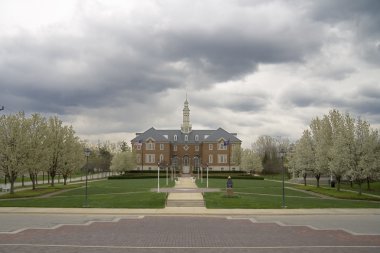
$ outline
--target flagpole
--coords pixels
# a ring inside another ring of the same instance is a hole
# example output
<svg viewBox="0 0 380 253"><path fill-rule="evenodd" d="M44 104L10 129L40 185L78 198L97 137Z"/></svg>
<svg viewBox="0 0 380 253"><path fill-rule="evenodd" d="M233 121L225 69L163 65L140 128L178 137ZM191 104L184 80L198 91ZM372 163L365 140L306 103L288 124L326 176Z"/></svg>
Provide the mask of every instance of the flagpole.
<svg viewBox="0 0 380 253"><path fill-rule="evenodd" d="M143 161L144 159L143 154L144 156L143 152L143 148L144 148L142 140L141 141L141 157L142 155L141 160L142 172L143 170Z"/></svg>
<svg viewBox="0 0 380 253"><path fill-rule="evenodd" d="M230 169L231 165L231 149L230 140L228 140L228 151L229 155L228 159L229 165L229 171L231 171L231 167Z"/></svg>

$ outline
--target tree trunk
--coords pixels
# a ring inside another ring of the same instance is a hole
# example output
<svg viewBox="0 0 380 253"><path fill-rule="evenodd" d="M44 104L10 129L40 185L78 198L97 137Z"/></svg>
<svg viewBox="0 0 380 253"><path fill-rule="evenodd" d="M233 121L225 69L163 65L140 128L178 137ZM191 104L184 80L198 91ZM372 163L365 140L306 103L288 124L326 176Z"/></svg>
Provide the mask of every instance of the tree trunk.
<svg viewBox="0 0 380 253"><path fill-rule="evenodd" d="M303 176L304 182L304 186L308 185L307 184L307 179L306 181L307 176L307 173L304 173Z"/></svg>
<svg viewBox="0 0 380 253"><path fill-rule="evenodd" d="M64 185L67 185L67 175L62 175L64 180Z"/></svg>
<svg viewBox="0 0 380 253"><path fill-rule="evenodd" d="M30 177L32 184L32 188L34 191L36 187L35 186L35 174L31 172L30 171L29 176Z"/></svg>
<svg viewBox="0 0 380 253"><path fill-rule="evenodd" d="M367 180L367 190L371 190L370 183L370 179L368 176L366 182Z"/></svg>
<svg viewBox="0 0 380 253"><path fill-rule="evenodd" d="M337 191L341 191L340 190L341 176L336 176L337 184Z"/></svg>
<svg viewBox="0 0 380 253"><path fill-rule="evenodd" d="M8 178L9 182L11 185L10 190L10 194L14 194L14 182L15 182L17 177L13 176L11 177L10 175Z"/></svg>
<svg viewBox="0 0 380 253"><path fill-rule="evenodd" d="M38 185L38 173L33 174L35 175L34 179L35 177L35 185Z"/></svg>
<svg viewBox="0 0 380 253"><path fill-rule="evenodd" d="M358 180L359 189L358 194L361 195L362 195L362 180Z"/></svg>
<svg viewBox="0 0 380 253"><path fill-rule="evenodd" d="M14 194L14 181L12 181L10 180L11 187L10 188L10 194Z"/></svg>
<svg viewBox="0 0 380 253"><path fill-rule="evenodd" d="M320 187L320 180L321 174L317 174L315 175L317 182L317 187Z"/></svg>
<svg viewBox="0 0 380 253"><path fill-rule="evenodd" d="M54 181L55 175L55 171L50 171L49 174L50 174L51 186L54 187Z"/></svg>

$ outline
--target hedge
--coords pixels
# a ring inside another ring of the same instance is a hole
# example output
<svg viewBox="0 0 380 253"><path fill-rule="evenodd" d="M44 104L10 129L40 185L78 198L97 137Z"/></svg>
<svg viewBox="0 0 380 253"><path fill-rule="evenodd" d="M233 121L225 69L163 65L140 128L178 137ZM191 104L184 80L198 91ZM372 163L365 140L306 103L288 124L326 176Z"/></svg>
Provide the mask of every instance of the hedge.
<svg viewBox="0 0 380 253"><path fill-rule="evenodd" d="M230 176L234 179L238 179L259 180L264 180L264 177L258 176L253 176L249 174L234 173L218 172L209 173L209 178L222 179L227 179L229 175ZM120 175L110 176L107 178L111 180L114 179L142 179L153 178L157 178L157 172L153 172L153 174L150 170L150 172L137 173L137 172ZM166 173L160 173L160 178L166 178ZM206 173L203 173L203 178L207 177ZM193 174L194 177L197 174Z"/></svg>
<svg viewBox="0 0 380 253"><path fill-rule="evenodd" d="M255 176L242 174L238 175L222 174L212 175L214 174L209 174L208 178L221 179L227 179L229 175L233 179L239 179L256 180L264 180L264 177L259 176ZM203 174L203 178L205 178L208 176L205 174Z"/></svg>
<svg viewBox="0 0 380 253"><path fill-rule="evenodd" d="M146 174L148 173L140 174L134 173L132 174L119 175L113 176L109 176L108 178L109 180L118 179L142 179L153 178L157 178L157 173L152 174ZM160 174L160 178L166 178L166 174Z"/></svg>

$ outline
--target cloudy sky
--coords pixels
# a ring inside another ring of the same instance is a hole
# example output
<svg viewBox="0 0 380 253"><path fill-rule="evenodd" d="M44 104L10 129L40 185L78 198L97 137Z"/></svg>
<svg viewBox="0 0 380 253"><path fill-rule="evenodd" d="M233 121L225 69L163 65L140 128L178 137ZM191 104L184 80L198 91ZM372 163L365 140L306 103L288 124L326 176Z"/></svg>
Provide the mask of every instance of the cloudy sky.
<svg viewBox="0 0 380 253"><path fill-rule="evenodd" d="M297 140L313 117L320 116L335 108L367 119L373 127L380 127L380 1L360 0L279 1L257 0L216 1L196 0L187 1L171 0L132 1L38 0L0 0L0 104L5 106L4 114L22 111L29 113L37 112L47 115L58 115L65 123L73 125L79 136L90 141L105 140L131 140L136 132L142 132L153 126L158 129L180 129L183 105L187 91L193 129L215 129L219 127L238 134L246 147L260 135L281 136Z"/></svg>

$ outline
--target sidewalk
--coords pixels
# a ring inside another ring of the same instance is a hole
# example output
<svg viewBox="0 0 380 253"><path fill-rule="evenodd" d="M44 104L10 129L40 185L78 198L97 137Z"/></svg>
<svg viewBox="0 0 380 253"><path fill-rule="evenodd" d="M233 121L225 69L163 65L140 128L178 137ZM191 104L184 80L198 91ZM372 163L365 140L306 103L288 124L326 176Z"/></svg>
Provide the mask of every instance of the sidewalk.
<svg viewBox="0 0 380 253"><path fill-rule="evenodd" d="M201 216L205 215L214 216L234 216L257 215L337 215L380 215L380 209L373 208L367 209L345 209L341 208L321 209L207 209L203 207L169 207L162 209L128 209L92 208L40 208L18 207L0 207L0 214L67 214L102 215L182 215Z"/></svg>
<svg viewBox="0 0 380 253"><path fill-rule="evenodd" d="M203 196L201 192L186 192L186 190L193 190L198 189L192 177L181 177L176 183L174 188L175 192L169 192L167 200L165 209L169 208L204 208L204 201Z"/></svg>

